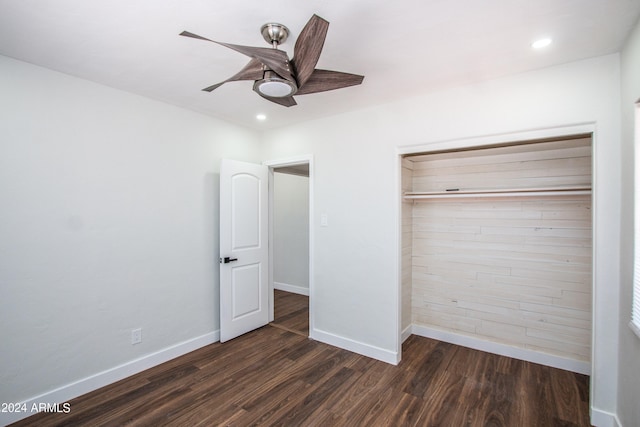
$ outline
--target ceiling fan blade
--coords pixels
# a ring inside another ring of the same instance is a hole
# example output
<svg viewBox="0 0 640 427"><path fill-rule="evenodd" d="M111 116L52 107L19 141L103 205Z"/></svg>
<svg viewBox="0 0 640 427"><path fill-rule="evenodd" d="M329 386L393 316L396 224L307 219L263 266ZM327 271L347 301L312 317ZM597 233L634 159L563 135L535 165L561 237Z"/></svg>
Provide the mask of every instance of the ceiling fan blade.
<svg viewBox="0 0 640 427"><path fill-rule="evenodd" d="M288 56L287 56L286 52L271 48L252 47L219 42L191 33L187 31L183 31L180 35L211 42L221 45L258 60L281 77L289 81L296 83L296 81L292 74Z"/></svg>
<svg viewBox="0 0 640 427"><path fill-rule="evenodd" d="M224 81L216 84L215 84L206 88L202 89L202 91L211 92L221 86L225 83L227 83L227 80Z"/></svg>
<svg viewBox="0 0 640 427"><path fill-rule="evenodd" d="M257 91L256 91L261 97L267 100L286 107L289 107L297 105L297 104L295 100L292 96L286 97L269 97L264 95Z"/></svg>
<svg viewBox="0 0 640 427"><path fill-rule="evenodd" d="M184 31L179 34L179 35L207 41L214 42L211 40L206 38L195 34L187 31Z"/></svg>
<svg viewBox="0 0 640 427"><path fill-rule="evenodd" d="M313 15L301 32L295 43L294 50L294 58L292 61L295 67L298 83L298 87L303 87L311 76L319 59L324 43L329 26L329 22L316 15Z"/></svg>
<svg viewBox="0 0 640 427"><path fill-rule="evenodd" d="M263 76L263 65L261 61L257 59L252 58L238 73L222 82L216 84L203 89L203 91L211 92L219 87L225 83L233 81L248 80L260 80Z"/></svg>
<svg viewBox="0 0 640 427"><path fill-rule="evenodd" d="M291 72L291 68L289 62L286 52L277 49L245 46L237 45L226 43L215 42L245 55L259 60L270 69L283 78L295 83L295 80Z"/></svg>
<svg viewBox="0 0 640 427"><path fill-rule="evenodd" d="M365 76L327 70L316 69L303 87L299 88L295 95L309 94L333 90L361 84Z"/></svg>

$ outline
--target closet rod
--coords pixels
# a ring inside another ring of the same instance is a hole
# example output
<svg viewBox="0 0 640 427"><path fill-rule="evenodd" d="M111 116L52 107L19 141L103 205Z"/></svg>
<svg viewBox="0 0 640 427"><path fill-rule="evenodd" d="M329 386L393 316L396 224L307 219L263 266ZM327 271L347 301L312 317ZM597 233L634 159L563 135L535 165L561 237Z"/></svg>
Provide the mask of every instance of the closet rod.
<svg viewBox="0 0 640 427"><path fill-rule="evenodd" d="M560 188L556 187L544 188L518 189L502 189L480 190L455 190L435 192L408 192L404 193L404 199L425 199L448 198L495 197L520 197L543 196L566 196L587 195L591 195L591 188L587 186L577 186L575 187L564 187Z"/></svg>

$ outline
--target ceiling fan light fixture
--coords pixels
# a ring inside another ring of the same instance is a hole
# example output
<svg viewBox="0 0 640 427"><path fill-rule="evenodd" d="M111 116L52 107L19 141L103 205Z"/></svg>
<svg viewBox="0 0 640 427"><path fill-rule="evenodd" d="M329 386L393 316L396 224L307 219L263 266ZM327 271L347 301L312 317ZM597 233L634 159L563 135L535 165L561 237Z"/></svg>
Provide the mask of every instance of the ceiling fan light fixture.
<svg viewBox="0 0 640 427"><path fill-rule="evenodd" d="M255 81L254 86L254 90L264 96L278 98L292 96L298 90L295 84L287 80L280 78L270 71L266 71L263 79Z"/></svg>

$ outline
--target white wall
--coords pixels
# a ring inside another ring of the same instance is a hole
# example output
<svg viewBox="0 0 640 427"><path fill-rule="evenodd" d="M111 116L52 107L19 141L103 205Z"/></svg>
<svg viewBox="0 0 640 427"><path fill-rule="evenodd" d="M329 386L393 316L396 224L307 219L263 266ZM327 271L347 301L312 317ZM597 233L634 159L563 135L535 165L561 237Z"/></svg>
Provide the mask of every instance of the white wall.
<svg viewBox="0 0 640 427"><path fill-rule="evenodd" d="M0 56L0 325L0 402L19 402L191 340L213 340L219 327L218 298L218 171L220 157L259 162L258 133L178 108ZM141 327L143 342L134 346L130 344L131 329Z"/></svg>
<svg viewBox="0 0 640 427"><path fill-rule="evenodd" d="M273 211L274 255L273 263L275 288L308 295L309 287L309 177L275 172L274 177Z"/></svg>
<svg viewBox="0 0 640 427"><path fill-rule="evenodd" d="M319 219L321 213L327 213L329 227L314 226L315 238L314 249L315 273L312 299L315 329L310 335L317 338L333 337L371 354L392 356L399 352L399 176L398 147L450 141L459 146L465 145L464 139L587 123L594 124L596 131L594 142L596 210L595 214L596 244L594 323L595 321L593 407L597 417L613 413L616 405L618 320L610 314L617 312L619 295L620 197L619 56L612 55L435 93L265 133L266 158L279 158L312 152L314 156L314 216ZM349 90L366 90L366 79L363 86Z"/></svg>
<svg viewBox="0 0 640 427"><path fill-rule="evenodd" d="M620 344L618 349L620 370L619 375L618 402L618 416L624 427L640 425L640 407L637 400L640 395L640 339L633 334L628 326L631 314L632 289L633 277L633 216L634 172L634 103L640 99L640 23L638 23L629 38L621 54L622 104L622 191L625 196L622 199L622 240L620 266L621 270L620 315Z"/></svg>

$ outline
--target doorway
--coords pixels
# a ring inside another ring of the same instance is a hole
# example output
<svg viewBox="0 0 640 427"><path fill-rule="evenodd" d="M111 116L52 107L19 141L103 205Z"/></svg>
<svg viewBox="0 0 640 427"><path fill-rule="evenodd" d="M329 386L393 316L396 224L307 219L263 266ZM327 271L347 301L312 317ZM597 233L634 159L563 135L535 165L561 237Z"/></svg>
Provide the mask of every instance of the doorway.
<svg viewBox="0 0 640 427"><path fill-rule="evenodd" d="M310 301L312 293L311 238L311 217L312 165L310 157L264 163L269 167L269 224L270 229L269 250L269 279L270 319L271 325L300 335L309 336L311 329L311 306Z"/></svg>

